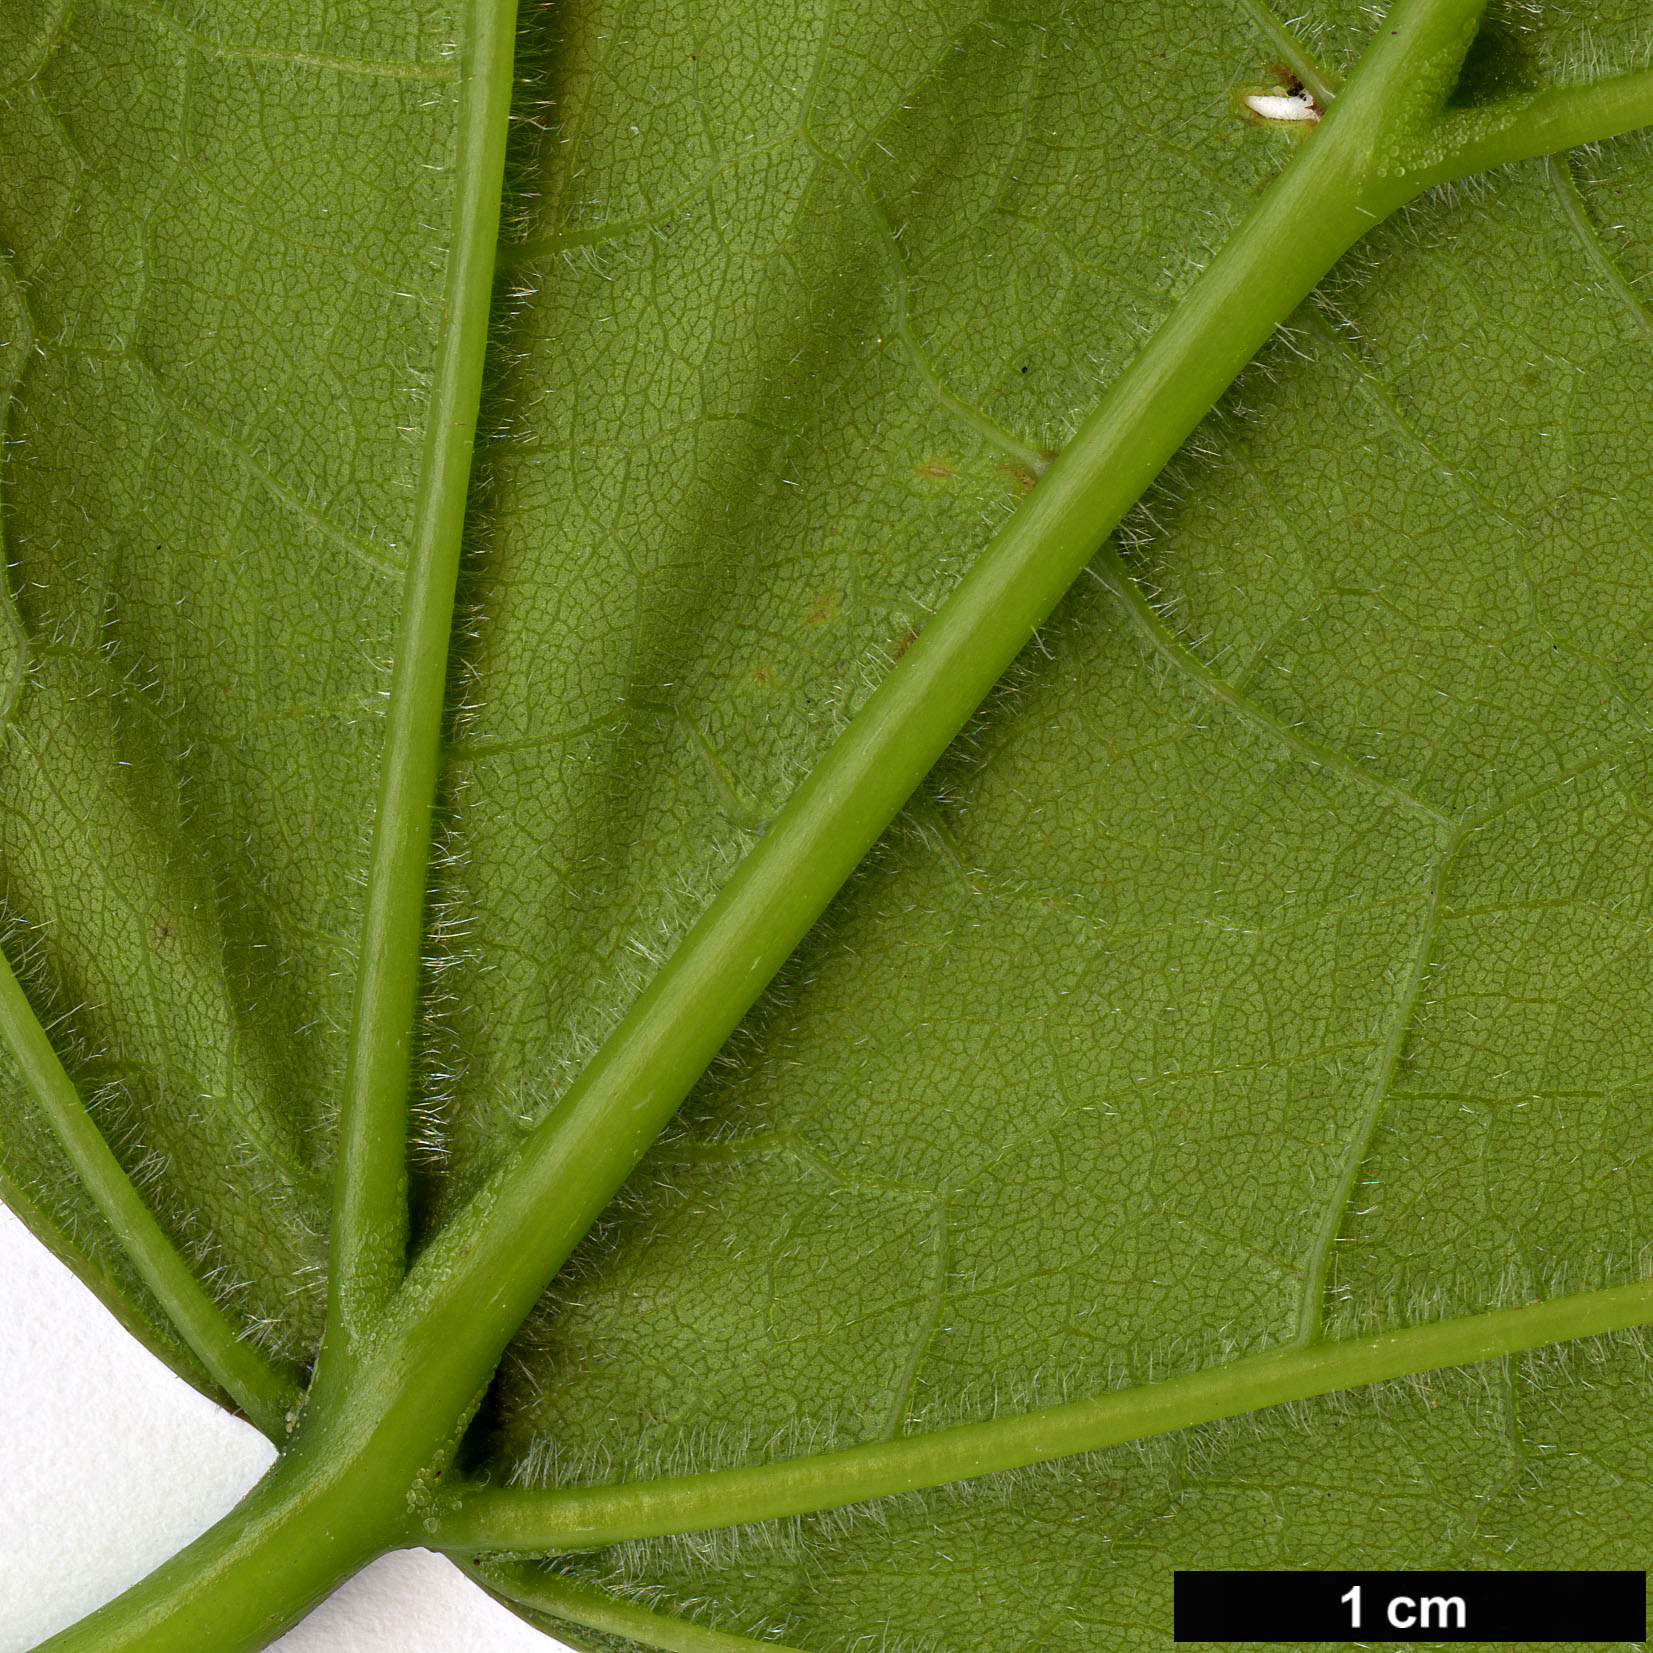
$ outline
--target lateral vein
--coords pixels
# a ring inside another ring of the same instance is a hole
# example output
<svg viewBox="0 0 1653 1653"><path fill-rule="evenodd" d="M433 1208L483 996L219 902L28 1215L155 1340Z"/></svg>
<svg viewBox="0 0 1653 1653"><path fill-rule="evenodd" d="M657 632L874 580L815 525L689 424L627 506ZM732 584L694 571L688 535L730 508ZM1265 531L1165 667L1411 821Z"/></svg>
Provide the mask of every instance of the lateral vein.
<svg viewBox="0 0 1653 1653"><path fill-rule="evenodd" d="M1340 774L1368 790L1446 825L1446 818L1440 811L1400 786L1381 777L1337 749L1316 741L1269 712L1191 650L1167 625L1131 573L1114 541L1107 541L1092 560L1089 572L1120 602L1139 634L1161 659L1240 717L1245 723L1275 739L1299 757Z"/></svg>
<svg viewBox="0 0 1653 1653"><path fill-rule="evenodd" d="M218 1304L212 1299L136 1189L86 1107L7 960L0 955L0 1035L84 1187L180 1335L205 1368L260 1429L277 1441L287 1433L287 1416L300 1396L295 1383L273 1367L253 1345L240 1339Z"/></svg>
<svg viewBox="0 0 1653 1653"><path fill-rule="evenodd" d="M1306 1262L1297 1336L1300 1343L1308 1346L1319 1340L1324 1314L1324 1299L1335 1246L1355 1187L1398 1071L1435 951L1443 892L1465 834L1456 831L1442 851L1431 885L1420 930L1365 1105L1347 1145L1334 1188Z"/></svg>
<svg viewBox="0 0 1653 1653"><path fill-rule="evenodd" d="M563 1554L627 1541L801 1515L997 1473L1121 1444L1282 1404L1432 1371L1507 1357L1549 1344L1629 1329L1653 1322L1653 1279L1334 1342L1289 1346L1203 1370L1022 1413L768 1464L642 1482L546 1489L484 1488L460 1499L443 1520L432 1543L448 1553Z"/></svg>
<svg viewBox="0 0 1653 1653"><path fill-rule="evenodd" d="M571 1576L520 1565L473 1566L473 1575L487 1589L516 1606L669 1653L800 1653L768 1638L757 1640L623 1600Z"/></svg>
<svg viewBox="0 0 1653 1653"><path fill-rule="evenodd" d="M1581 192L1564 155L1550 155L1544 159L1546 175L1563 213L1591 263L1626 309L1633 323L1645 337L1653 341L1653 313L1608 250L1590 218Z"/></svg>
<svg viewBox="0 0 1653 1653"><path fill-rule="evenodd" d="M1267 36L1286 64L1323 109L1329 105L1341 86L1341 78L1320 60L1297 34L1273 12L1266 0L1237 0L1238 5Z"/></svg>
<svg viewBox="0 0 1653 1653"><path fill-rule="evenodd" d="M494 283L515 38L516 0L477 0L470 28L460 100L457 184L446 286L445 322L431 398L393 671L356 981L341 1115L323 1364L347 1355L353 1334L375 1315L403 1278L408 1232L406 1143L412 1043L421 959L433 814L441 764L448 657Z"/></svg>
<svg viewBox="0 0 1653 1653"><path fill-rule="evenodd" d="M191 28L160 7L145 4L140 0L122 0L123 4L205 56L226 60L313 68L368 77L431 83L451 83L459 78L459 66L451 61L401 63L302 50L284 50L220 41Z"/></svg>

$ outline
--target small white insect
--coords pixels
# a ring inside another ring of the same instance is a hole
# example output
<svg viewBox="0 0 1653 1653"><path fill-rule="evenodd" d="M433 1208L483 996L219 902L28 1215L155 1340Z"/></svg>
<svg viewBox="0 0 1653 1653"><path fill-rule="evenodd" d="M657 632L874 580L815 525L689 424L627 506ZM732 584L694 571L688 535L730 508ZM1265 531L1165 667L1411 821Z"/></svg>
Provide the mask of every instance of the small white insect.
<svg viewBox="0 0 1653 1653"><path fill-rule="evenodd" d="M1318 121L1322 112L1307 89L1299 88L1289 92L1249 95L1244 100L1246 106L1263 119L1287 122Z"/></svg>

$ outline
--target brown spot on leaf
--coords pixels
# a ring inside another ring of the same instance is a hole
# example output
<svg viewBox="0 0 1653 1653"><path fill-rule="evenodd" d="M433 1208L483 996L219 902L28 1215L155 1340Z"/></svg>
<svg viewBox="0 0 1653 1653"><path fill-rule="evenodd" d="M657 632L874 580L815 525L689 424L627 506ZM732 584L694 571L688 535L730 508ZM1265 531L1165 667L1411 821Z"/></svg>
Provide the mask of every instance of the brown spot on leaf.
<svg viewBox="0 0 1653 1653"><path fill-rule="evenodd" d="M829 593L819 598L806 617L810 626L818 626L830 620L837 612L836 595Z"/></svg>
<svg viewBox="0 0 1653 1653"><path fill-rule="evenodd" d="M908 628L898 642L894 650L893 656L894 660L900 660L910 648L917 639L918 634L915 628Z"/></svg>
<svg viewBox="0 0 1653 1653"><path fill-rule="evenodd" d="M771 681L773 675L771 669L765 665L759 665L752 670L751 676L754 681L761 683L767 683Z"/></svg>
<svg viewBox="0 0 1653 1653"><path fill-rule="evenodd" d="M1004 465L1003 469L1014 485L1018 493L1025 495L1034 487L1037 478L1030 469L1023 465L1012 462Z"/></svg>
<svg viewBox="0 0 1653 1653"><path fill-rule="evenodd" d="M955 467L940 457L932 456L919 464L916 468L918 474L928 480L941 482L955 479L958 473Z"/></svg>

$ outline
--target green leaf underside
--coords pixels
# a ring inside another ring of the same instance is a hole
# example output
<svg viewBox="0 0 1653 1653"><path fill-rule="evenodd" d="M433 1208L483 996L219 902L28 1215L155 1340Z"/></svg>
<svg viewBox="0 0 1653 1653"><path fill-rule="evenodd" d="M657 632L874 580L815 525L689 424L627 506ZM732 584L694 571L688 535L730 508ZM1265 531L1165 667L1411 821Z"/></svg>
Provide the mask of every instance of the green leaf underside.
<svg viewBox="0 0 1653 1653"><path fill-rule="evenodd" d="M1169 628L1155 639L1102 560L807 944L516 1343L483 1417L497 1478L634 1479L820 1450L1119 1386L1288 1343L1305 1325L1348 1334L1644 1276L1649 854L1648 458L1653 404L1653 159L1634 137L1426 201L1364 243L1228 400L1127 534L1126 560ZM1302 136L1246 123L1232 97L1278 55L1245 4L1064 7L564 7L524 12L516 240L473 516L424 1041L417 1220L426 1234L566 1082L780 802ZM232 1313L281 1358L308 1361L321 1326L329 1177L387 670L435 344L454 129L452 20L404 8L7 4L0 15L6 546L29 667L4 746L0 840L11 955L118 1154ZM1629 1336L1293 1407L862 1512L616 1548L575 1564L607 1592L804 1648L1161 1646L1176 1565L1634 1565L1648 1524L1649 1376ZM6 1193L174 1363L188 1366L20 1090L5 1102ZM1643 6L1503 34L1499 73L1548 83L1645 49ZM1369 23L1353 5L1298 27L1325 63L1346 71Z"/></svg>

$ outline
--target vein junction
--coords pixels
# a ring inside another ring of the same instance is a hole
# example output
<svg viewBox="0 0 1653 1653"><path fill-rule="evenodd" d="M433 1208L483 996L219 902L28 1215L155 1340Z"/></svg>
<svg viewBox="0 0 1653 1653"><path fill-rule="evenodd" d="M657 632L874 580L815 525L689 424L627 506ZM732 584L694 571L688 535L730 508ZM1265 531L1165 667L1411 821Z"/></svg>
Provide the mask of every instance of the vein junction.
<svg viewBox="0 0 1653 1653"><path fill-rule="evenodd" d="M1462 0L1410 0L1319 127L929 622L559 1102L409 1266L405 1110L440 739L447 648L491 293L513 22L507 7L479 6L451 287L399 652L348 1082L334 1234L333 1297L325 1353L296 1444L235 1529L219 1528L131 1599L197 1628L231 1609L266 1628L280 1609L256 1578L278 1576L261 1544L297 1567L306 1520L363 1535L352 1554L306 1559L311 1594L374 1547L411 1540L410 1486L417 1519L455 1550L555 1550L807 1511L1008 1468L1400 1373L1486 1358L1641 1323L1653 1313L1653 1285L1618 1287L1378 1335L1326 1341L1317 1319L1338 1224L1376 1122L1439 932L1440 880L1380 1054L1372 1102L1350 1139L1328 1216L1315 1240L1300 1345L1133 1389L926 1434L900 1434L949 1270L948 1211L934 1203L931 1264L911 1356L888 1415L889 1438L840 1452L646 1485L515 1492L430 1488L505 1344L768 982L1062 595L1252 356L1372 223L1425 189L1479 167L1542 152L1536 145L1608 135L1653 116L1653 85L1644 75L1512 101L1469 117L1444 111L1480 10ZM1486 803L1447 815L1222 678L1183 644L1110 553L1098 570L1158 655L1258 731L1387 803L1444 830L1440 879L1470 833L1506 808ZM3 1026L18 1058L39 1031L20 995ZM49 1104L57 1080L40 1060L36 1088ZM78 1128L72 1099L56 1097L58 1118Z"/></svg>

